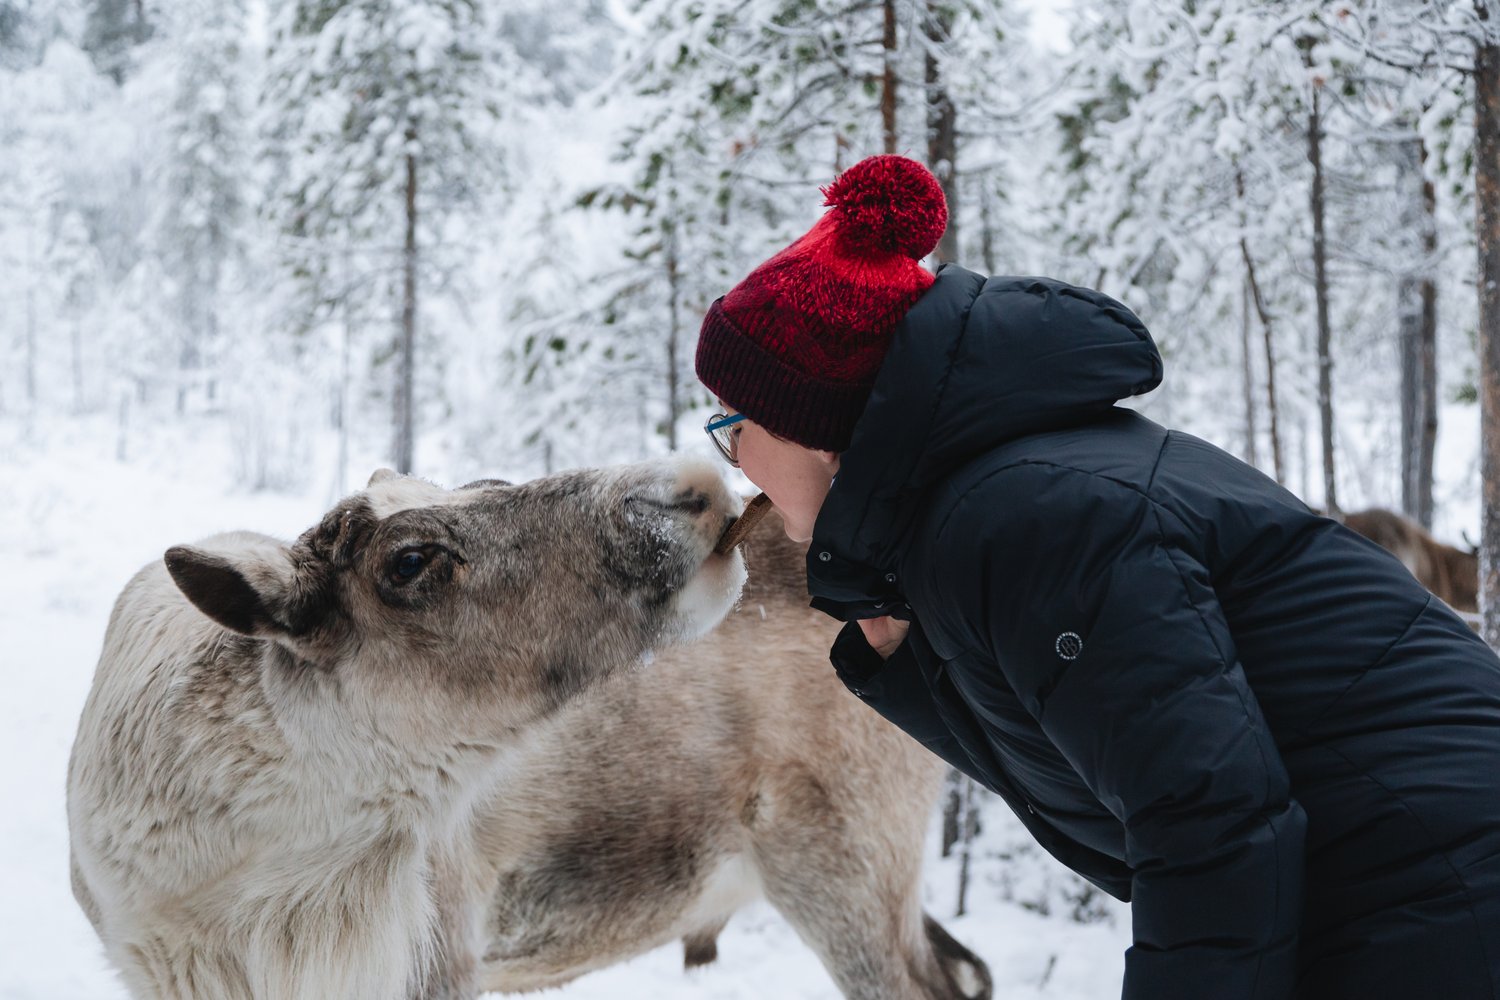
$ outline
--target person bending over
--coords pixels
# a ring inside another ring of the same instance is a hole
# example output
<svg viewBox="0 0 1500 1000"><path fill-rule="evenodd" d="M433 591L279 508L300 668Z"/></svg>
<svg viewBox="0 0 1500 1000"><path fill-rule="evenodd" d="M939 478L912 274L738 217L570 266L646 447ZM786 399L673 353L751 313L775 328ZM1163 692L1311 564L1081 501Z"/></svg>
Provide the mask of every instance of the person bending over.
<svg viewBox="0 0 1500 1000"><path fill-rule="evenodd" d="M1217 447L1116 405L1161 383L1163 363L1148 331L1129 309L1102 293L1038 276L985 276L948 263L934 276L919 265L947 225L942 189L922 165L887 155L857 163L825 189L827 211L805 235L760 266L708 309L696 351L697 376L725 407L707 425L725 456L776 503L791 538L808 543L808 585L814 606L846 623L830 653L839 678L861 699L926 747L1006 800L1042 847L1093 884L1132 905L1133 943L1125 955L1124 996L1132 1000L1175 998L1367 1000L1500 998L1500 660L1392 557Z"/></svg>

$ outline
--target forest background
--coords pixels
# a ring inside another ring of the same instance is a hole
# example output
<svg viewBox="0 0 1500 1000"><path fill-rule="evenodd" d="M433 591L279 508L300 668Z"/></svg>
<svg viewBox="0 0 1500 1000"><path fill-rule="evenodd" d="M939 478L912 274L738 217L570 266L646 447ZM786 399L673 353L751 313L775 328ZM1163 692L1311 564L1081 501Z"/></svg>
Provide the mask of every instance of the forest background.
<svg viewBox="0 0 1500 1000"><path fill-rule="evenodd" d="M1391 505L1455 540L1481 538L1483 298L1494 186L1495 28L1486 1L1074 0L1064 6L976 0L247 0L0 0L0 426L21 465L61 427L87 428L127 462L165 429L216 420L229 429L235 483L245 490L345 492L377 463L448 480L497 473L515 477L706 446L698 429L712 402L691 375L697 326L708 304L817 217L820 186L863 155L896 151L925 160L943 181L953 220L934 258L993 273L1041 273L1101 289L1136 309L1161 343L1169 375L1146 411L1228 448L1328 510Z"/></svg>

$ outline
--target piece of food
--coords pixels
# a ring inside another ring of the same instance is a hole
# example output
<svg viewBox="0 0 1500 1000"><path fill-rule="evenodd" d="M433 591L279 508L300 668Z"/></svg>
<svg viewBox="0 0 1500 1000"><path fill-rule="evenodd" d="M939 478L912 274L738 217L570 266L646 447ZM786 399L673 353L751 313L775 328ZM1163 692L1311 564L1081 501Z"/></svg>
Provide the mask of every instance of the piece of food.
<svg viewBox="0 0 1500 1000"><path fill-rule="evenodd" d="M715 554L727 554L744 541L755 526L773 506L772 501L765 493L760 493L749 501L741 515L727 528L714 549Z"/></svg>

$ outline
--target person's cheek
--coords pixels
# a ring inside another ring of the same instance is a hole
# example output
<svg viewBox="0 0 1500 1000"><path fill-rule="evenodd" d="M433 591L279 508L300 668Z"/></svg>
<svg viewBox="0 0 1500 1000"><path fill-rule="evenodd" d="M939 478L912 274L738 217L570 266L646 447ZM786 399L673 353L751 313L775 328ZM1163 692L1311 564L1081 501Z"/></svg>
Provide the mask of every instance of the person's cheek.
<svg viewBox="0 0 1500 1000"><path fill-rule="evenodd" d="M742 438L739 444L737 456L740 470L751 483L758 489L770 495L769 491L760 467L759 456L753 447L746 448L746 441Z"/></svg>
<svg viewBox="0 0 1500 1000"><path fill-rule="evenodd" d="M773 472L774 466L768 460L769 456L764 454L759 437L752 432L742 432L737 447L737 455L741 470L756 487L770 496L774 502L779 491L777 477Z"/></svg>

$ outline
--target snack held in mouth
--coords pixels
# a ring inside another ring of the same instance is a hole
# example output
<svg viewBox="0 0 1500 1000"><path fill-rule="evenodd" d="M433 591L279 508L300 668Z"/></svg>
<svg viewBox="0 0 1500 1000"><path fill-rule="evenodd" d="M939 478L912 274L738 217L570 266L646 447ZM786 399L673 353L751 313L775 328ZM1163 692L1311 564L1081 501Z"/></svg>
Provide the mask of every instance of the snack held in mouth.
<svg viewBox="0 0 1500 1000"><path fill-rule="evenodd" d="M763 491L746 503L745 511L727 528L715 547L714 552L721 555L729 553L741 543L770 510L774 504Z"/></svg>

